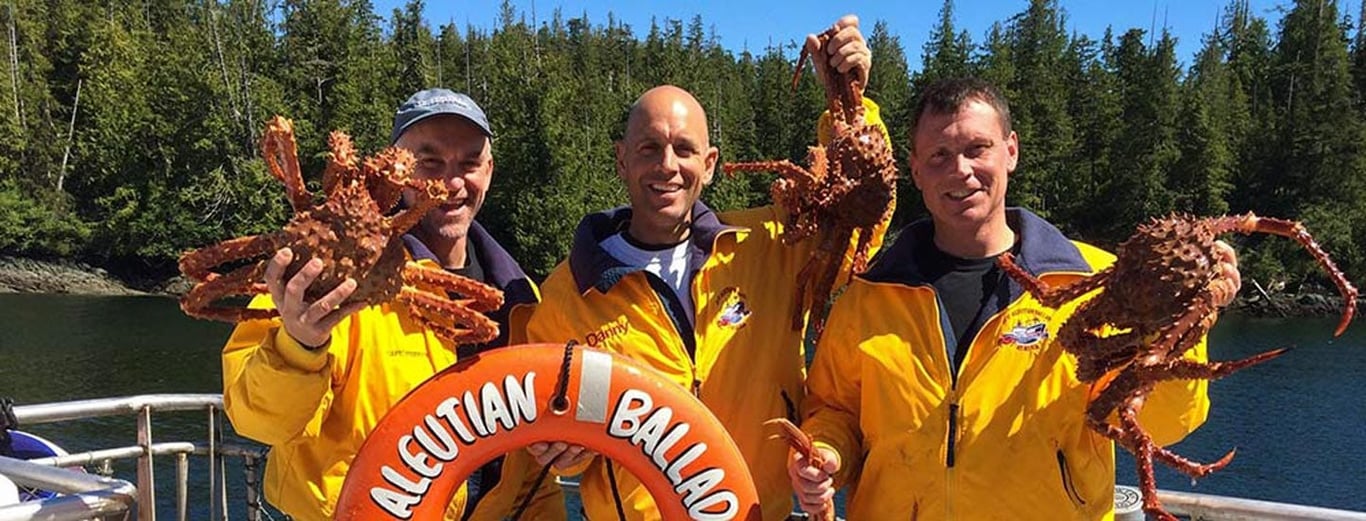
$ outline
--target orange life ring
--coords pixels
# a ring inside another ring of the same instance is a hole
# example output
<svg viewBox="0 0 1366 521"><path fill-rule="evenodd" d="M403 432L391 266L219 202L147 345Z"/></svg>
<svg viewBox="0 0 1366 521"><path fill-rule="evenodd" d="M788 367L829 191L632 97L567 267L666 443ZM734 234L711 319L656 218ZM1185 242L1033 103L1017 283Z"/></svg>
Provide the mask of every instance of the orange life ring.
<svg viewBox="0 0 1366 521"><path fill-rule="evenodd" d="M561 409L553 406L565 354L564 346L541 344L495 349L454 365L413 390L385 416L363 444L345 479L334 520L406 519L439 519L462 482L486 461L535 442L558 440L581 445L612 459L634 474L654 497L663 519L758 520L760 516L756 489L739 450L714 415L689 392L626 357L575 345Z"/></svg>

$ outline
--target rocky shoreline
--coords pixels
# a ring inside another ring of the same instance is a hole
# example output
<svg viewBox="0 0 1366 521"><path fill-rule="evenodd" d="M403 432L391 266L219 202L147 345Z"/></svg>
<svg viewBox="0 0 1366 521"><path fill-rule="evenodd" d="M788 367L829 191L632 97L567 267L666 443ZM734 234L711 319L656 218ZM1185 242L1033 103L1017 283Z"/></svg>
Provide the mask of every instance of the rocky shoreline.
<svg viewBox="0 0 1366 521"><path fill-rule="evenodd" d="M1323 316L1334 317L1341 315L1343 308L1343 299L1337 294L1302 293L1298 294L1284 293L1264 295L1254 294L1248 295L1246 290L1242 292L1229 307L1232 312L1261 317ZM1366 298L1359 297L1357 304L1359 309L1366 305Z"/></svg>
<svg viewBox="0 0 1366 521"><path fill-rule="evenodd" d="M188 290L190 283L181 277L148 282L123 280L102 268L82 263L63 260L43 260L5 256L0 256L0 293L31 293L109 296L144 295L158 295L177 296Z"/></svg>
<svg viewBox="0 0 1366 521"><path fill-rule="evenodd" d="M189 281L181 277L164 280L146 281L125 281L98 267L70 261L51 261L23 258L0 256L0 293L32 293L98 295L154 295L179 296L190 288ZM1259 288L1245 287L1231 307L1231 311L1254 316L1337 316L1342 312L1341 299L1335 294L1329 295L1314 293L1263 293Z"/></svg>
<svg viewBox="0 0 1366 521"><path fill-rule="evenodd" d="M114 277L103 269L85 264L66 261L48 261L11 257L0 257L0 292L11 293L45 293L99 295L138 295L146 293L134 289Z"/></svg>

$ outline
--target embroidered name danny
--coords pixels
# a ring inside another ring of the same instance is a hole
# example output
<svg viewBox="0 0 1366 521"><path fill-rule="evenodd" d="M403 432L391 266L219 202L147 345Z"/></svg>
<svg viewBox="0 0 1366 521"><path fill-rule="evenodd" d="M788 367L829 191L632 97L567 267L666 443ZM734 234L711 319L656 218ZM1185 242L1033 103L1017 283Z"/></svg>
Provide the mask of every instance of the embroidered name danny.
<svg viewBox="0 0 1366 521"><path fill-rule="evenodd" d="M584 335L585 343L592 347L596 347L610 339L624 335L627 331L628 320L624 316L616 320L608 323L602 326L596 331L589 332Z"/></svg>

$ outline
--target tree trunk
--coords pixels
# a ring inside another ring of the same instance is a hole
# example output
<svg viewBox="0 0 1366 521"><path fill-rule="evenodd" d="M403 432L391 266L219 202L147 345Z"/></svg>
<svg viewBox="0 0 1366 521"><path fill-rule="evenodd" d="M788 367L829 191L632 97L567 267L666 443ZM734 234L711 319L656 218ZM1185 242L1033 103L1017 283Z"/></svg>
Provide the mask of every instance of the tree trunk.
<svg viewBox="0 0 1366 521"><path fill-rule="evenodd" d="M216 58L219 66L223 84L228 96L233 119L238 125L242 125L242 113L238 101L238 97L234 91L233 86L230 80L222 47L221 39L217 29L216 2L210 2L208 7L210 32L213 40Z"/></svg>
<svg viewBox="0 0 1366 521"><path fill-rule="evenodd" d="M71 117L69 121L68 134L68 142L65 148L56 186L56 190L59 192L63 191L65 173L69 158L72 145L74 141L74 124L79 108L80 93L83 82L83 79L78 79L78 82Z"/></svg>
<svg viewBox="0 0 1366 521"><path fill-rule="evenodd" d="M18 77L20 73L17 61L17 44L15 12L13 1L7 6L8 14L9 43L10 49L9 55L10 60L11 82L15 115L20 128L26 128L26 122L24 117L18 92Z"/></svg>

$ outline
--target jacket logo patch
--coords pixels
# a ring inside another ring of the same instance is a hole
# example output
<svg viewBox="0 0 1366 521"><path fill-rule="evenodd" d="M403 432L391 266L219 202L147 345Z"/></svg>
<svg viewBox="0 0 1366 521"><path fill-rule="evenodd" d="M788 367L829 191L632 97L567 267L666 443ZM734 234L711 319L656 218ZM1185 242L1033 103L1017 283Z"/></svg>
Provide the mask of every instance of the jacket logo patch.
<svg viewBox="0 0 1366 521"><path fill-rule="evenodd" d="M1031 309L1023 309L1012 313L1006 317L1002 324L1002 332L998 339L998 344L1004 346L1011 346L1024 351L1036 351L1049 337L1047 326L1047 317L1041 312Z"/></svg>
<svg viewBox="0 0 1366 521"><path fill-rule="evenodd" d="M627 319L623 316L616 320L603 325L596 331L589 332L584 335L585 343L592 347L596 347L604 343L610 339L622 336L627 332Z"/></svg>
<svg viewBox="0 0 1366 521"><path fill-rule="evenodd" d="M728 288L722 292L724 304L721 313L717 319L717 325L723 327L739 328L746 324L752 313L747 304L744 294L733 288Z"/></svg>

